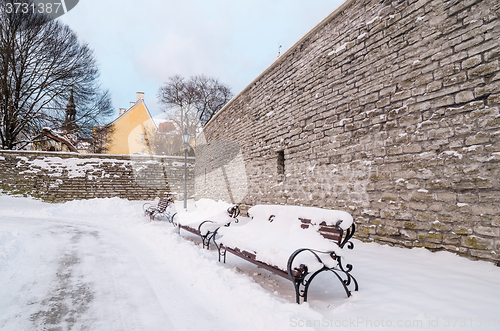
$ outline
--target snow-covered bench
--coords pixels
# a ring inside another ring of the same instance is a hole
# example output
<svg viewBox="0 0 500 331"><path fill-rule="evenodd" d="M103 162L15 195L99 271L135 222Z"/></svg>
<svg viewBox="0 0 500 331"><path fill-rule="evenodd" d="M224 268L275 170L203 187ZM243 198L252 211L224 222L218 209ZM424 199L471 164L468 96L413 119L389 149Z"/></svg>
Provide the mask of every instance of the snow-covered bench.
<svg viewBox="0 0 500 331"><path fill-rule="evenodd" d="M154 220L156 216L164 217L170 222L172 222L174 217L176 213L169 207L173 207L174 202L172 197L168 196L164 196L166 197L161 197L157 205L153 207L150 203L146 203L143 205L143 209L145 216L149 216L150 220Z"/></svg>
<svg viewBox="0 0 500 331"><path fill-rule="evenodd" d="M182 217L178 217L174 223L175 226L178 226L179 230L182 229L198 236L202 239L203 247L208 249L211 240L215 244L215 236L219 228L223 226L228 226L232 223L239 223L238 217L240 213L239 207L236 205L231 205L220 201L216 203L214 201L206 199L202 199L197 202L197 211L183 214Z"/></svg>
<svg viewBox="0 0 500 331"><path fill-rule="evenodd" d="M219 259L226 263L226 251L235 255L292 281L294 285L296 294L296 302L300 304L300 297L306 302L309 287L314 278L323 271L331 271L340 281L348 297L352 294L348 286L354 283L354 291L358 290L357 280L351 275L352 265L343 265L341 256L344 248L352 249L354 245L349 241L355 232L355 225L352 217L348 212L321 209L312 207L284 206L272 206L258 205L251 208L248 213L252 220L244 225L238 226L222 227L216 231L222 237L218 239Z"/></svg>

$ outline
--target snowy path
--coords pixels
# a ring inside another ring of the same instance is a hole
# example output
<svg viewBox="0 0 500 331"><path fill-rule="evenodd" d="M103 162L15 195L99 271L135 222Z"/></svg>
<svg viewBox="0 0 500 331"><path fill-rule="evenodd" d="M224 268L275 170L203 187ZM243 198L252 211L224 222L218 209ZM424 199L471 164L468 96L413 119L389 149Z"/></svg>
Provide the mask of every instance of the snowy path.
<svg viewBox="0 0 500 331"><path fill-rule="evenodd" d="M148 222L141 214L141 202L131 202L115 198L68 202L64 204L47 204L31 199L0 196L0 331L37 330L96 330L100 331L173 330L372 330L500 330L498 311L500 304L500 268L486 262L470 261L447 252L432 253L423 249L405 249L355 242L355 249L345 257L354 267L353 273L359 282L361 289L348 300L335 278L320 275L311 288L309 304L295 305L292 283L230 255L226 265L217 262L217 252L200 249L199 240L191 241L185 232L180 237L167 222Z"/></svg>
<svg viewBox="0 0 500 331"><path fill-rule="evenodd" d="M11 207L12 198L0 197L0 239L0 330L149 330L248 330L259 329L286 330L292 316L311 318L320 316L306 306L300 306L271 297L248 277L214 261L214 252L202 250L192 242L180 237L171 225L163 222L149 223L141 214L141 204L118 199L95 201L76 201L62 205L30 201Z"/></svg>
<svg viewBox="0 0 500 331"><path fill-rule="evenodd" d="M8 262L13 266L1 274L1 283L12 294L9 301L2 301L0 311L4 312L0 324L4 330L41 329L64 326L69 329L108 330L156 330L160 325L163 330L198 330L207 328L205 322L215 323L217 318L207 313L202 317L204 310L202 306L197 306L197 298L190 297L174 280L165 281L165 276L174 271L165 266L157 265L149 249L139 240L95 226L71 222L15 218L2 219L2 230L9 230L21 238L20 242L28 244L17 247L16 256ZM198 318L186 319L187 315L195 311ZM213 324L214 329L220 329L219 325Z"/></svg>

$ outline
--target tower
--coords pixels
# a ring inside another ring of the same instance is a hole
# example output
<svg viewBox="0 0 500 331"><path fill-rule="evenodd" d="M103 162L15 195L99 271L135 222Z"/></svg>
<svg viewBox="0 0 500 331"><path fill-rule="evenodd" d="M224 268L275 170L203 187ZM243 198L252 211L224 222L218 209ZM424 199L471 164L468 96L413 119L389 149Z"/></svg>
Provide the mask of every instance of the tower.
<svg viewBox="0 0 500 331"><path fill-rule="evenodd" d="M73 89L72 87L70 96L69 101L66 107L66 116L62 128L68 133L72 131L76 128L76 107L74 101L73 93Z"/></svg>

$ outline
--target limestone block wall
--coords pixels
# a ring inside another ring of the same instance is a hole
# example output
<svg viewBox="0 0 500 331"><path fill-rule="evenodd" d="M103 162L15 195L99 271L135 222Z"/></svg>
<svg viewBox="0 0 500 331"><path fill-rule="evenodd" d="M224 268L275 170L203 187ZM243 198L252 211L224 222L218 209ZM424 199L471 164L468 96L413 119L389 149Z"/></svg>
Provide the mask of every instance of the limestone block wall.
<svg viewBox="0 0 500 331"><path fill-rule="evenodd" d="M357 238L406 247L425 247L435 250L444 249L470 257L500 262L500 2L496 0L396 0L392 1L348 0L285 53L221 110L207 125L197 141L197 150L205 148L196 163L196 197L229 198L246 205L265 204L307 205L345 210L354 214L358 226ZM221 146L229 146L225 153Z"/></svg>
<svg viewBox="0 0 500 331"><path fill-rule="evenodd" d="M152 200L157 197L162 196L167 192L173 195L175 199L183 199L184 191L184 157L170 157L123 155L83 154L52 152L0 151L0 189L6 194L20 194L37 197L49 201L66 201L76 199L85 199L111 197L119 197L134 200ZM188 196L192 197L194 193L194 158L188 158Z"/></svg>

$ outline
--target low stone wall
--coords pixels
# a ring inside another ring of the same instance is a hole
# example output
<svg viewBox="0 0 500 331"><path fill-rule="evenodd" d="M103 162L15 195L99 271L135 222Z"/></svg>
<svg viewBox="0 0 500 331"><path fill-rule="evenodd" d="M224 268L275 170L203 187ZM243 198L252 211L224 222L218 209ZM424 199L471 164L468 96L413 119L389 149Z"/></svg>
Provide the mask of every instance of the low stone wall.
<svg viewBox="0 0 500 331"><path fill-rule="evenodd" d="M19 194L36 197L48 201L65 201L77 199L84 199L114 197L126 198L133 200L151 200L168 192L173 195L175 199L183 199L184 191L184 157L139 156L129 155L82 154L51 152L0 151L0 189L6 194ZM194 158L188 158L188 196L192 197L194 190Z"/></svg>

